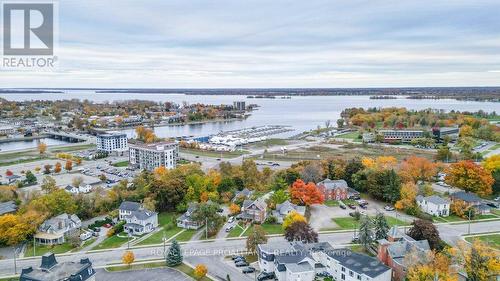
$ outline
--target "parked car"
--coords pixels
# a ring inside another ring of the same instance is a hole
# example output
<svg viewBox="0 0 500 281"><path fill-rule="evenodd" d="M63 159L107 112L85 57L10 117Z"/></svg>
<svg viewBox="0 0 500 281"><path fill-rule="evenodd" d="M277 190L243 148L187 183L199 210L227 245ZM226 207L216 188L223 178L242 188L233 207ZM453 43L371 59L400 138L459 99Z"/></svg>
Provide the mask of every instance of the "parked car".
<svg viewBox="0 0 500 281"><path fill-rule="evenodd" d="M262 272L257 278L258 281L270 280L274 280L275 278L275 274L272 272Z"/></svg>
<svg viewBox="0 0 500 281"><path fill-rule="evenodd" d="M232 260L235 260L239 258L245 258L243 256L239 255L233 255L232 258Z"/></svg>
<svg viewBox="0 0 500 281"><path fill-rule="evenodd" d="M250 265L247 263L249 262L243 261L239 261L235 263L235 266L238 267L242 267Z"/></svg>
<svg viewBox="0 0 500 281"><path fill-rule="evenodd" d="M247 273L251 273L255 272L256 269L253 267L248 267L244 269L243 268L242 273L247 274Z"/></svg>
<svg viewBox="0 0 500 281"><path fill-rule="evenodd" d="M357 209L355 208L357 207L352 204L348 204L348 207L351 209Z"/></svg>
<svg viewBox="0 0 500 281"><path fill-rule="evenodd" d="M229 225L231 226L227 226L225 230L226 232L230 232L234 227L234 225Z"/></svg>
<svg viewBox="0 0 500 281"><path fill-rule="evenodd" d="M234 217L232 216L228 218L228 223L230 223L234 222Z"/></svg>
<svg viewBox="0 0 500 281"><path fill-rule="evenodd" d="M360 208L364 209L368 209L367 208L366 204L360 204L360 206L359 204Z"/></svg>
<svg viewBox="0 0 500 281"><path fill-rule="evenodd" d="M500 195L499 197L497 197L493 200L496 201L500 201Z"/></svg>
<svg viewBox="0 0 500 281"><path fill-rule="evenodd" d="M246 262L246 259L243 257L238 257L235 259L234 260L235 264L237 262L243 261Z"/></svg>
<svg viewBox="0 0 500 281"><path fill-rule="evenodd" d="M350 198L349 199L353 200L357 200L361 199L359 195L352 195L348 197Z"/></svg>
<svg viewBox="0 0 500 281"><path fill-rule="evenodd" d="M347 207L343 204L339 204L339 206L340 208L345 210L346 208Z"/></svg>
<svg viewBox="0 0 500 281"><path fill-rule="evenodd" d="M387 211L394 211L395 209L393 206L387 205L383 208Z"/></svg>

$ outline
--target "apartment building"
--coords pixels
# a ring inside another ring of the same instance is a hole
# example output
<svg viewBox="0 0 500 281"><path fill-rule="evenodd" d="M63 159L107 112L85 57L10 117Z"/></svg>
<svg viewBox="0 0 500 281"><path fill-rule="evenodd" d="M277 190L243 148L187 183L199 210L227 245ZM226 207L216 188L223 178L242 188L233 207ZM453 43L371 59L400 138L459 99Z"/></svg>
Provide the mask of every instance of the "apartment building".
<svg viewBox="0 0 500 281"><path fill-rule="evenodd" d="M109 133L98 135L96 136L96 140L97 150L109 153L116 152L123 152L128 150L128 145L127 136L125 133L115 132L107 132Z"/></svg>
<svg viewBox="0 0 500 281"><path fill-rule="evenodd" d="M414 139L419 138L423 138L424 136L424 131L422 130L379 130L378 132L383 138L384 142L409 142Z"/></svg>
<svg viewBox="0 0 500 281"><path fill-rule="evenodd" d="M130 144L129 149L129 165L133 168L152 171L156 168L163 166L168 169L172 169L176 167L178 158L179 147L176 142L157 142L159 143L145 144Z"/></svg>

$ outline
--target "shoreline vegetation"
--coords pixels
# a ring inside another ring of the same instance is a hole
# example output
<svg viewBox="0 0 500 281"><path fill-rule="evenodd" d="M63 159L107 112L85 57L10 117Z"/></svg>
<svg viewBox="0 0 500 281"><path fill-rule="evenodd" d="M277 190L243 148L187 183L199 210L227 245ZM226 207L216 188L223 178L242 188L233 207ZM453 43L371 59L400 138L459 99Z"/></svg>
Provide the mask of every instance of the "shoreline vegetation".
<svg viewBox="0 0 500 281"><path fill-rule="evenodd" d="M199 95L227 95L260 96L266 97L277 96L338 96L346 95L363 96L398 96L405 97L409 99L454 99L464 101L481 101L500 102L500 87L404 87L402 88L291 88L233 89L161 89L157 88L149 89L145 88L129 89L110 89L94 88L78 89L93 91L98 94L103 93L170 94ZM64 93L64 89L34 88L32 89L0 89L0 94L22 94L45 93Z"/></svg>

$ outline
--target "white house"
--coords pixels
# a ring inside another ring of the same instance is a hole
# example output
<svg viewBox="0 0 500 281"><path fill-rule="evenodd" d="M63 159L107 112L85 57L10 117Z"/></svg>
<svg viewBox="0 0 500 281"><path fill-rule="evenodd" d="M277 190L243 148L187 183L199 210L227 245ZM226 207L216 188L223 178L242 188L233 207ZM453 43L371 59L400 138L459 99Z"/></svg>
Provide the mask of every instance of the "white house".
<svg viewBox="0 0 500 281"><path fill-rule="evenodd" d="M133 235L140 235L152 232L158 225L158 213L144 209L137 210L139 211L134 211L129 215L125 217L126 224L124 226L124 231Z"/></svg>
<svg viewBox="0 0 500 281"><path fill-rule="evenodd" d="M37 233L35 235L35 241L40 244L47 245L61 244L65 242L67 237L79 233L79 229L81 228L81 220L74 214L70 215L70 214L63 213L63 214L53 217L43 222L40 226Z"/></svg>
<svg viewBox="0 0 500 281"><path fill-rule="evenodd" d="M140 203L128 201L123 201L119 208L119 220L126 222L124 226L124 230L129 233L133 235L141 235L153 231L158 225L158 213L146 209L142 207Z"/></svg>
<svg viewBox="0 0 500 281"><path fill-rule="evenodd" d="M416 197L416 202L425 213L435 216L440 216L445 217L449 216L450 201L444 198L435 195L424 197L420 195Z"/></svg>
<svg viewBox="0 0 500 281"><path fill-rule="evenodd" d="M325 272L333 276L334 280L343 281L390 281L392 270L375 258L362 254L353 252L348 249L334 249L328 242L312 243L307 244L301 243L279 242L258 245L257 249L259 262L259 266L264 274L274 274L277 280L282 281L310 281L314 280L316 274Z"/></svg>

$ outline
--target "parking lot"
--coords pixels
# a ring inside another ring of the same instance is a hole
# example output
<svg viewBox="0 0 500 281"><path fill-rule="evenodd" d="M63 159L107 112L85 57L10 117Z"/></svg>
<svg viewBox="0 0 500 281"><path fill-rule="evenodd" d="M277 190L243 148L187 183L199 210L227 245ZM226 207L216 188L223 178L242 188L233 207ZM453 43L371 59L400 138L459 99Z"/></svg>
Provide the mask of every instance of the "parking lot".
<svg viewBox="0 0 500 281"><path fill-rule="evenodd" d="M81 174L94 177L99 177L103 174L106 178L103 185L106 187L110 187L122 180L127 180L132 181L138 172L129 170L125 168L113 167L108 164L100 163L102 164L91 165L85 166L87 167L81 169Z"/></svg>

